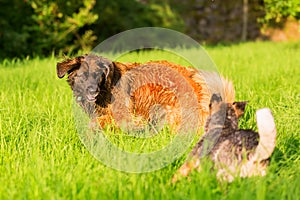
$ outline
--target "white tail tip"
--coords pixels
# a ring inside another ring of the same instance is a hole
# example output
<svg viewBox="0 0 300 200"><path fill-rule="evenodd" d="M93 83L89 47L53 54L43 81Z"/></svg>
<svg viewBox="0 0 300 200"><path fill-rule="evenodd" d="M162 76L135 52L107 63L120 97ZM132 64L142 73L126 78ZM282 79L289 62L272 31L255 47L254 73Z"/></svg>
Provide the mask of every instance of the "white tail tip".
<svg viewBox="0 0 300 200"><path fill-rule="evenodd" d="M256 156L257 159L262 160L269 158L274 150L276 143L276 128L274 119L271 110L267 108L263 108L256 111L256 119L260 138L259 143L255 152Z"/></svg>

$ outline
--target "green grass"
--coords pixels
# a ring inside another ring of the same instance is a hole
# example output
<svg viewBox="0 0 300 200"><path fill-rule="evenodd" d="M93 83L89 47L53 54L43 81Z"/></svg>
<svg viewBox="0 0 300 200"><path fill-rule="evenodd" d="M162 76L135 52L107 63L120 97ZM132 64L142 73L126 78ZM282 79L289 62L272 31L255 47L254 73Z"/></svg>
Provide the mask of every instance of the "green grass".
<svg viewBox="0 0 300 200"><path fill-rule="evenodd" d="M242 179L237 179L230 184L219 182L211 171L205 169L200 173L194 172L190 175L190 180L184 179L173 185L169 182L176 170L184 160L183 158L158 171L140 174L125 173L106 167L92 156L80 141L74 123L72 107L72 94L65 80L59 80L56 76L55 65L58 60L56 58L4 61L0 65L0 195L0 199L299 199L300 195L300 79L300 43L247 43L230 46L207 47L207 51L218 67L219 73L233 80L236 91L236 100L249 100L246 112L240 123L241 128L251 128L256 129L255 116L255 110L264 107L269 107L273 112L275 119L278 133L276 149L272 157L267 176ZM153 59L144 54L130 55L130 59ZM120 59L126 61L126 56ZM172 60L172 55L166 58Z"/></svg>

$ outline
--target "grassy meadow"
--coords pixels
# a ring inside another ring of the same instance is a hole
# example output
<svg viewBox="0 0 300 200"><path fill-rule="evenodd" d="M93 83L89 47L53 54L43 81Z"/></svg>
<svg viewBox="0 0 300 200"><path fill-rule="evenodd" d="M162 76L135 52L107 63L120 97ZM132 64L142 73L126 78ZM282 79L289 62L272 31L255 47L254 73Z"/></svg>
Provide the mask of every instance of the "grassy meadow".
<svg viewBox="0 0 300 200"><path fill-rule="evenodd" d="M208 53L218 68L219 73L232 80L236 90L236 100L249 100L246 112L240 121L240 128L251 128L257 130L255 119L255 111L260 108L269 107L273 112L277 128L277 144L266 176L241 179L237 179L231 183L218 182L214 173L205 167L201 173L193 172L188 179L183 179L172 185L170 179L183 162L182 158L160 170L152 172L139 174L121 172L107 167L92 156L79 139L75 126L72 107L72 93L64 78L61 80L56 77L56 62L62 60L54 57L17 60L5 60L0 63L0 193L0 199L207 199L300 199L300 43L286 43L254 42L229 46L205 47ZM155 59L147 57L147 52L121 58L122 61L144 60ZM127 143L121 139L122 145L134 148L139 142ZM161 136L167 140L169 137Z"/></svg>

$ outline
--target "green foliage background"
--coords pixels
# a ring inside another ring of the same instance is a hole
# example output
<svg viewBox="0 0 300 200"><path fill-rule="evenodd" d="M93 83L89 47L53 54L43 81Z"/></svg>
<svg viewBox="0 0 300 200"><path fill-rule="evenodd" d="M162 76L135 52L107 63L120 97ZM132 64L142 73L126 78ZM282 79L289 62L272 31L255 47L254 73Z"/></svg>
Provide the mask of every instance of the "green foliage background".
<svg viewBox="0 0 300 200"><path fill-rule="evenodd" d="M293 17L299 20L300 18L300 1L298 0L283 0L285 1L279 0L263 0L265 1L265 5L266 15L264 19L268 22L272 20L274 20L277 22L279 22L284 19L288 17Z"/></svg>
<svg viewBox="0 0 300 200"><path fill-rule="evenodd" d="M0 0L0 60L7 57L46 56L55 53L63 53L68 54L80 51L86 52L105 39L113 35L126 30L139 27L156 26L174 29L188 34L194 31L192 36L197 39L210 36L198 36L199 34L195 28L195 24L188 24L189 19L197 18L195 15L197 7L213 7L212 1L202 0L189 0L185 1L171 0L79 0ZM280 21L290 16L300 19L300 2L297 0L256 0L254 1L249 1L249 5L258 5L265 15L261 21L266 24ZM235 5L235 1L229 2L217 2L223 10L229 10ZM216 19L209 19L213 21L221 18L217 15ZM212 26L222 26L217 23ZM215 11L221 12L219 9Z"/></svg>
<svg viewBox="0 0 300 200"><path fill-rule="evenodd" d="M4 0L3 5L0 11L0 57L18 57L28 55L48 55L54 51L55 53L62 52L67 53L80 50L87 51L91 49L94 45L112 35L128 29L146 26L161 26L178 30L182 30L183 23L177 14L174 13L166 3L156 4L157 3L144 4L134 0L121 0L117 1L105 0L98 1L94 0L85 0L81 1L77 0L54 0L29 0L25 1L13 0Z"/></svg>

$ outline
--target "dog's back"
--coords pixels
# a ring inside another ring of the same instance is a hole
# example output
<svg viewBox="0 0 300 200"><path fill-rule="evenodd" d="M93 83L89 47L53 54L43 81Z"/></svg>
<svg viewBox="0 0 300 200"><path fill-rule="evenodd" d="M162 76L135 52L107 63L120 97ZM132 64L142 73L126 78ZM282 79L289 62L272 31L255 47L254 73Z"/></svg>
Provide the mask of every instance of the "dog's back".
<svg viewBox="0 0 300 200"><path fill-rule="evenodd" d="M177 64L166 61L152 61L142 64L135 64L136 68L131 68L120 80L122 86L117 88L117 92L121 91L130 91L128 94L131 98L130 110L134 111L136 116L140 116L151 122L152 121L151 116L152 115L151 111L153 106L160 105L161 110L155 109L159 116L164 112L166 114L165 119L159 119L163 121L167 120L168 124L176 125L188 122L194 118L198 118L200 123L194 125L200 129L202 126L209 112L208 106L211 94L214 92L218 92L222 94L225 99L234 100L234 91L232 83L219 76L216 72L207 72L189 67L185 67ZM183 111L184 108L183 101L179 98L190 95L190 98L184 98L185 104L187 104L189 108ZM197 109L197 116L193 115L195 109ZM182 89L184 90L184 95L179 94ZM193 97L195 97L196 101L193 101Z"/></svg>

